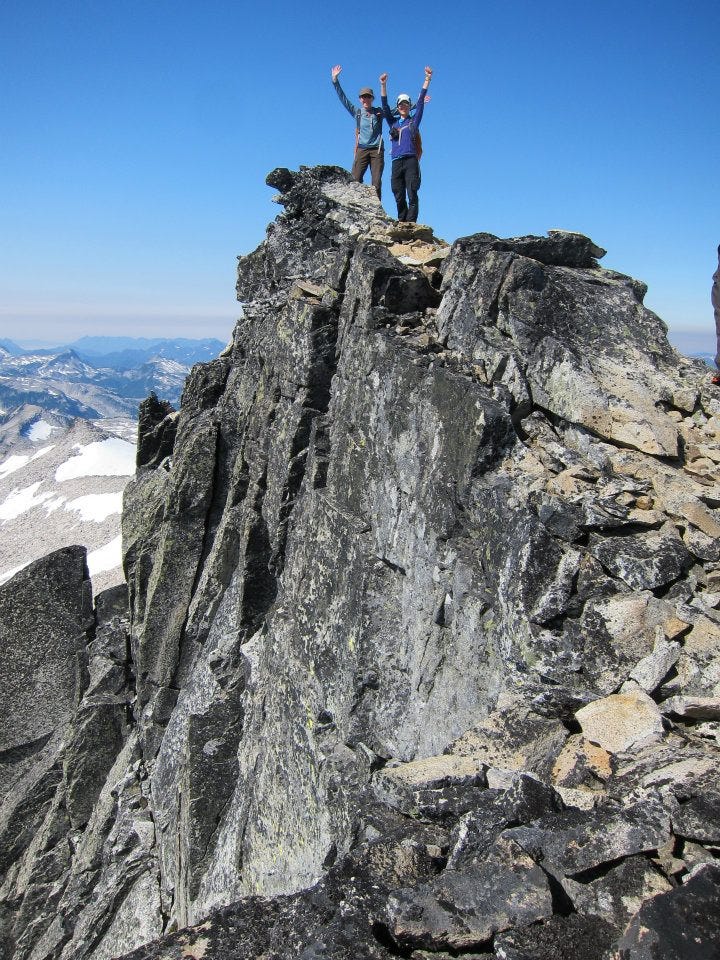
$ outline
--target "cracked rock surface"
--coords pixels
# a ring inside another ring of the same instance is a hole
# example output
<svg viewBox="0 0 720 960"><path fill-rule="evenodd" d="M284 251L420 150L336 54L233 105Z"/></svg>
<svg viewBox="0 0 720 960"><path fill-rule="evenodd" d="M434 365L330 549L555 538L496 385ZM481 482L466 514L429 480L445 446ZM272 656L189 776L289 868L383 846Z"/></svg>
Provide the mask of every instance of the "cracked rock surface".
<svg viewBox="0 0 720 960"><path fill-rule="evenodd" d="M0 941L10 960L305 958L494 956L506 960L710 956L720 912L720 743L720 397L701 364L674 353L661 320L643 306L644 284L598 265L605 251L578 233L504 239L481 233L446 245L427 227L387 219L373 193L333 166L270 173L283 210L256 251L239 259L237 291L244 313L223 356L193 369L177 413L149 399L141 412L137 474L124 493L123 540L129 599L99 595L94 614L74 614L86 633L66 640L81 666L77 681L39 643L53 616L44 606L15 645L40 650L36 672L6 671L14 736L2 755L14 785L0 807ZM44 690L50 668L61 674L52 710L39 709L31 690ZM30 576L25 570L1 589L9 599ZM667 933L685 923L689 937Z"/></svg>

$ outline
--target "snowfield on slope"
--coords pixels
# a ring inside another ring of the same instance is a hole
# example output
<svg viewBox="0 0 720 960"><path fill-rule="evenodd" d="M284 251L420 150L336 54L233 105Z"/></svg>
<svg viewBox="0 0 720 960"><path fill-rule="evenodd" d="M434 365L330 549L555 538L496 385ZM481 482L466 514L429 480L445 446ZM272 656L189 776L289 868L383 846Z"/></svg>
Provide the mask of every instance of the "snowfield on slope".
<svg viewBox="0 0 720 960"><path fill-rule="evenodd" d="M22 428L20 441L0 464L0 583L4 583L32 561L63 546L82 543L88 549L88 565L95 593L123 581L120 527L124 486L135 473L135 442L126 424L122 422L122 437L115 436L90 421L77 420L68 427L59 427L39 418ZM53 443L39 448L51 435Z"/></svg>
<svg viewBox="0 0 720 960"><path fill-rule="evenodd" d="M135 471L135 447L126 441L114 437L85 445L75 444L74 449L79 450L79 454L71 458L56 469L55 480L59 482L80 477L103 476L132 476Z"/></svg>

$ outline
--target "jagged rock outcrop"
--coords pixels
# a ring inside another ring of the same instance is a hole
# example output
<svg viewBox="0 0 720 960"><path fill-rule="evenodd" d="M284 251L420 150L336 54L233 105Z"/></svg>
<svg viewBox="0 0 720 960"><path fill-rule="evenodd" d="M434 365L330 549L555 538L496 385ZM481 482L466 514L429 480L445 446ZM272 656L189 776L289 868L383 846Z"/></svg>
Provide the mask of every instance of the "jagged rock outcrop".
<svg viewBox="0 0 720 960"><path fill-rule="evenodd" d="M123 528L130 608L130 656L107 655L72 719L57 757L74 770L39 803L44 827L15 855L3 886L12 960L103 960L136 949L133 958L330 958L488 954L504 959L650 957L672 916L688 922L694 948L711 950L720 900L718 767L720 703L720 394L709 386L701 365L673 353L661 321L642 305L644 285L597 265L603 251L585 237L565 232L503 240L481 233L447 246L426 227L397 224L384 215L372 192L335 167L272 172L284 209L258 250L238 262L238 294L244 309L229 349L214 362L193 368L177 414L150 401L145 405L136 477L126 489ZM35 892L27 878L63 822L73 837L51 879L55 917L26 923ZM72 745L88 741L82 704L91 704L103 749L95 764ZM697 956L680 936L661 956ZM134 696L133 717L124 725L112 710Z"/></svg>
<svg viewBox="0 0 720 960"><path fill-rule="evenodd" d="M4 653L0 673L0 760L3 775L0 790L0 940L3 957L53 955L53 949L67 940L67 926L93 896L104 843L116 814L113 804L105 812L106 824L100 818L107 779L130 732L129 704L134 692L128 656L127 590L124 585L99 593L94 609L84 547L67 547L31 564L0 588L0 641Z"/></svg>

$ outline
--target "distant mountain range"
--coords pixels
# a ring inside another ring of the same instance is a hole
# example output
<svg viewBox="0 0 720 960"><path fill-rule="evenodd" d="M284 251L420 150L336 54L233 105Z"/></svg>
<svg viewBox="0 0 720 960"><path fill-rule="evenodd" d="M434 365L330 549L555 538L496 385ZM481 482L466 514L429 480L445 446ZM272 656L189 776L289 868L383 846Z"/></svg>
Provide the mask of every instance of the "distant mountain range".
<svg viewBox="0 0 720 960"><path fill-rule="evenodd" d="M163 359L172 360L184 365L191 366L195 363L214 359L225 345L221 341L210 338L196 340L183 338L168 339L164 338L96 337L85 336L67 345L81 357L91 362L96 366L109 367L119 370L128 370L153 360Z"/></svg>
<svg viewBox="0 0 720 960"><path fill-rule="evenodd" d="M136 417L139 402L152 391L174 405L178 404L186 376L194 363L213 359L225 346L220 340L158 339L119 337L85 337L58 348L27 351L11 340L0 340L0 416L8 414L24 404L31 404L47 411L66 416L95 420L110 417Z"/></svg>
<svg viewBox="0 0 720 960"><path fill-rule="evenodd" d="M87 547L89 569L96 592L123 581L120 542L120 519L123 491L135 468L135 424L129 420L104 420L102 428L84 419L65 417L31 405L23 405L0 419L0 585L27 564L53 550L72 544L83 544Z"/></svg>
<svg viewBox="0 0 720 960"><path fill-rule="evenodd" d="M89 568L96 591L123 581L120 553L120 514L124 487L134 472L138 404L152 391L177 407L187 374L194 363L213 359L225 346L220 340L156 339L121 337L87 337L59 347L27 350L11 340L0 340L0 584L33 560L57 548L77 543L87 546Z"/></svg>

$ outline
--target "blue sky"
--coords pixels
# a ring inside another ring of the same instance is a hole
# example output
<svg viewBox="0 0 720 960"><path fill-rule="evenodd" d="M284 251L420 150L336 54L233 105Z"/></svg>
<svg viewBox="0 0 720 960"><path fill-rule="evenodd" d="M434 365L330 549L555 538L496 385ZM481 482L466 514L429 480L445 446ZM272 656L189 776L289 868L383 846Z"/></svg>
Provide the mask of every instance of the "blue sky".
<svg viewBox="0 0 720 960"><path fill-rule="evenodd" d="M330 85L330 67L342 63L341 81L350 96L388 70L390 93L419 90L426 62L436 70L424 119L420 218L448 240L480 230L510 236L561 228L582 231L608 250L604 265L638 277L650 285L646 303L677 331L698 332L698 349L712 349L712 313L708 296L720 235L720 131L718 127L720 4L708 2L482 0L365 7L321 3L137 0L2 0L0 18L0 337L70 339L83 333L228 337L240 310L234 298L235 256L255 249L278 210L263 179L272 167L351 162L354 132ZM386 165L385 206L395 212Z"/></svg>

